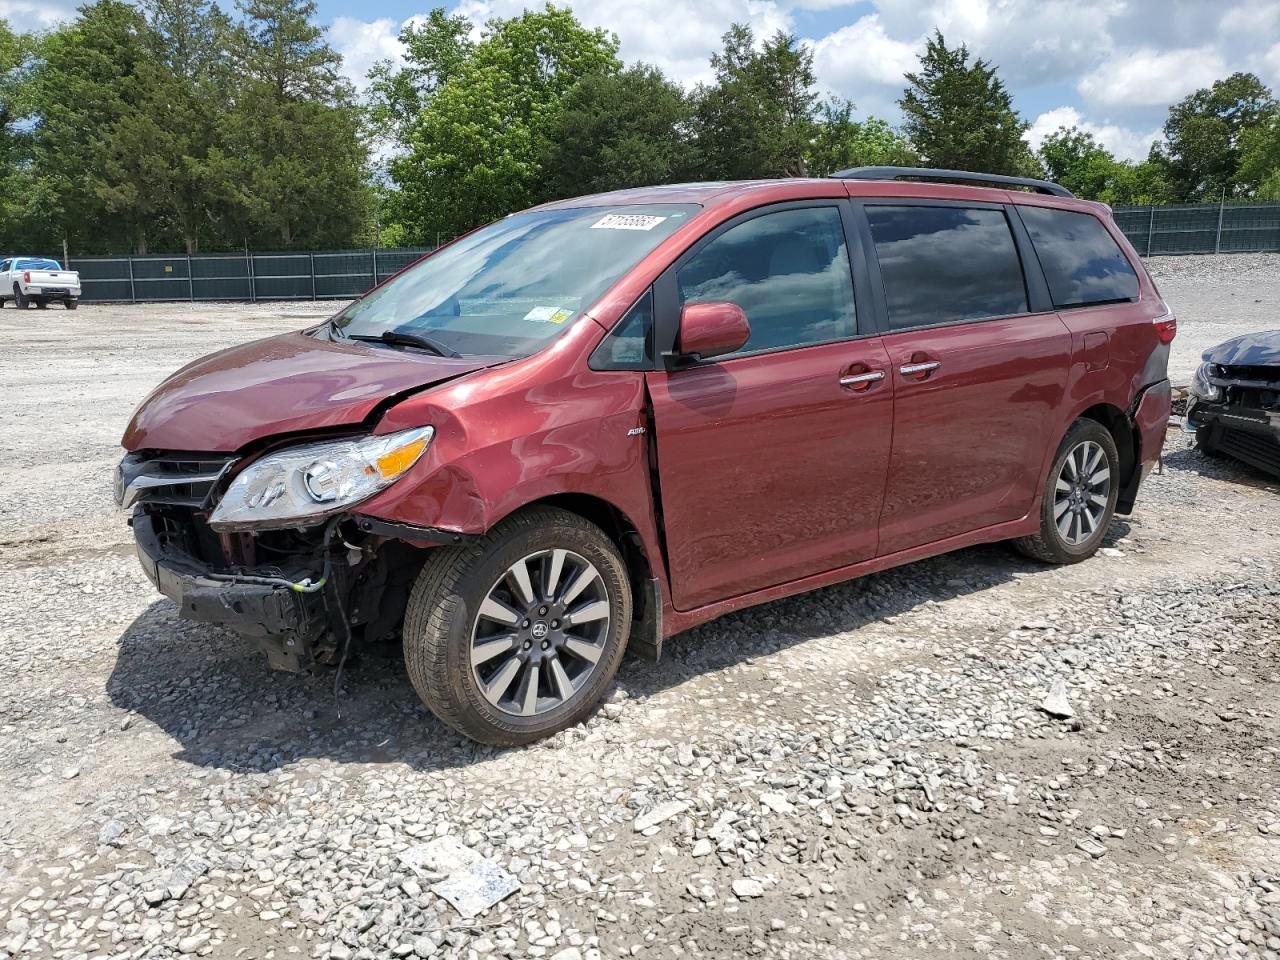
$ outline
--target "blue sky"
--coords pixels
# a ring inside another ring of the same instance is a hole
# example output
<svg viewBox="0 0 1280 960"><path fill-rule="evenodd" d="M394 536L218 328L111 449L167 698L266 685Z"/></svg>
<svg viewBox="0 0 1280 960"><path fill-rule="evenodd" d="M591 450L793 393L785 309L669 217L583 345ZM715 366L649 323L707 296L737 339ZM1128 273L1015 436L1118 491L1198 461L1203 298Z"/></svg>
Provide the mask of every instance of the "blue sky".
<svg viewBox="0 0 1280 960"><path fill-rule="evenodd" d="M964 41L974 53L995 63L1029 124L1032 145L1061 125L1076 125L1091 131L1120 157L1144 157L1172 102L1235 71L1252 71L1280 90L1280 0L830 0L569 0L568 4L587 25L605 27L618 35L624 60L646 60L689 87L709 77L707 59L732 21L748 22L760 36L782 28L796 34L812 47L822 90L854 100L860 114L900 120L895 102L928 34L938 26L952 43ZM403 22L432 8L431 1L384 0L358 5L342 0L316 0L332 44L344 55L347 73L359 85L373 60L399 56L397 35ZM17 25L40 25L71 14L75 0L0 0L0 15ZM492 16L511 16L529 5L523 0L461 0L446 5L480 24Z"/></svg>

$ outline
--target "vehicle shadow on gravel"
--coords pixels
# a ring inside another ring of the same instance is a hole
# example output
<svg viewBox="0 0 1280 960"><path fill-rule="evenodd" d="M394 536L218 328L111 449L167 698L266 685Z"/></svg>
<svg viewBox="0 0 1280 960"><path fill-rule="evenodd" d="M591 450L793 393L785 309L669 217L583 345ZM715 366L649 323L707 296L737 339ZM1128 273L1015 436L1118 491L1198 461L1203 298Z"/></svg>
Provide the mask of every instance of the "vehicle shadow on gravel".
<svg viewBox="0 0 1280 960"><path fill-rule="evenodd" d="M1193 472L1208 478L1229 482L1268 492L1280 493L1280 481L1258 469L1225 455L1207 456L1193 445L1188 444L1182 448L1165 453L1163 460L1165 469Z"/></svg>
<svg viewBox="0 0 1280 960"><path fill-rule="evenodd" d="M255 644L218 627L180 620L172 603L157 600L118 639L118 655L106 688L113 705L152 722L180 745L174 757L199 766L242 772L266 771L307 759L325 759L338 763L404 763L417 770L447 769L483 761L503 752L471 742L442 724L421 704L406 675L397 647L378 647L348 661L335 694L335 670L316 676L272 672ZM909 612L922 605L982 591L1044 568L1015 554L1008 546L999 544L972 548L732 614L668 640L658 665L628 656L616 683L628 697L642 699L706 674L823 636L853 632ZM1112 544L1130 531L1127 522L1115 520L1103 544Z"/></svg>

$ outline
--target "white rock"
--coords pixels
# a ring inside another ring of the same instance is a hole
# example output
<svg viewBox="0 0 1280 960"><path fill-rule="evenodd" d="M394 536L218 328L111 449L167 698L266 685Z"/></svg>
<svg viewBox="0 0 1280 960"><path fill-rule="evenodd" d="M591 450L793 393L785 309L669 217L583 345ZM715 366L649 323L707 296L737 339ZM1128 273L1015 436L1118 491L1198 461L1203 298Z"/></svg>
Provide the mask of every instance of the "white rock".
<svg viewBox="0 0 1280 960"><path fill-rule="evenodd" d="M734 895L740 899L758 898L764 895L764 886L757 878L745 877L733 880L732 887Z"/></svg>
<svg viewBox="0 0 1280 960"><path fill-rule="evenodd" d="M642 832L684 812L690 805L685 801L673 800L659 804L649 811L637 817L632 825L635 832Z"/></svg>
<svg viewBox="0 0 1280 960"><path fill-rule="evenodd" d="M1067 699L1065 681L1059 677L1054 680L1048 693L1040 703L1040 709L1052 716L1063 719L1069 719L1075 716L1074 711Z"/></svg>

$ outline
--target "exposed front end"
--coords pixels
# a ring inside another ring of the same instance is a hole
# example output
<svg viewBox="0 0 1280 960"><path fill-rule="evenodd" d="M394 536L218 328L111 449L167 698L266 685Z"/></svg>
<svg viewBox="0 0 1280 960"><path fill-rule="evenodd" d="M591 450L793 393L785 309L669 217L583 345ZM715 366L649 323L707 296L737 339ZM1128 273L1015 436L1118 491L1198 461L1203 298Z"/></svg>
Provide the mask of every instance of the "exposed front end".
<svg viewBox="0 0 1280 960"><path fill-rule="evenodd" d="M117 476L117 500L130 510L140 565L158 590L175 602L182 618L221 625L256 641L273 667L297 672L339 660L351 642L392 638L398 631L408 589L426 551L397 537L414 531L392 531L360 519L342 500L340 469L334 458L309 459L301 469L301 496L312 499L306 480L324 500L314 500L312 515L298 516L285 491L296 478L278 469L280 457L267 454L247 464L230 455L140 450L125 457ZM332 452L333 443L287 448L295 458L298 451ZM253 510L269 519L254 522ZM329 473L319 477L316 463ZM270 520L273 510L284 520Z"/></svg>
<svg viewBox="0 0 1280 960"><path fill-rule="evenodd" d="M1198 444L1207 452L1225 454L1280 478L1280 365L1221 364L1207 361L1197 371L1191 387L1187 410L1187 423L1196 430Z"/></svg>

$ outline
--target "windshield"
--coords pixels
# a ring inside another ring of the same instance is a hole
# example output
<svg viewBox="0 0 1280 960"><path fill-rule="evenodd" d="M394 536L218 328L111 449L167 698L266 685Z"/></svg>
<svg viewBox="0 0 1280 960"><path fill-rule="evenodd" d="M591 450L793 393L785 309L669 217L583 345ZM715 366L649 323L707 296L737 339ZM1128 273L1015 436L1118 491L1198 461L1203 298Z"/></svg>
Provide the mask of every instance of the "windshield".
<svg viewBox="0 0 1280 960"><path fill-rule="evenodd" d="M15 261L15 269L31 269L60 270L62 266L56 261L51 259L37 258L22 258Z"/></svg>
<svg viewBox="0 0 1280 960"><path fill-rule="evenodd" d="M559 335L616 280L699 210L697 205L657 204L546 210L515 214L472 233L352 304L333 320L337 335L373 337L391 333L425 335L458 353L516 357L531 355Z"/></svg>

